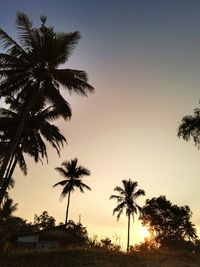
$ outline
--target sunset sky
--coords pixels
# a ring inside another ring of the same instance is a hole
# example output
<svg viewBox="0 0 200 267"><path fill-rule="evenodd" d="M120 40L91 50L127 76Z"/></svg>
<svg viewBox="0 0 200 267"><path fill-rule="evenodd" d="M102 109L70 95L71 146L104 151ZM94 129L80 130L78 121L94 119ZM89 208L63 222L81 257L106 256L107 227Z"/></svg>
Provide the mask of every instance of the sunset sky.
<svg viewBox="0 0 200 267"><path fill-rule="evenodd" d="M95 93L86 98L63 92L71 106L73 114L70 122L59 120L57 124L68 141L68 145L63 148L60 159L53 149L49 148L49 163L40 164L36 165L32 159L27 159L28 174L25 178L18 168L14 174L16 185L11 194L12 198L19 204L18 211L14 214L33 222L34 213L39 214L46 210L56 218L57 223L65 221L66 200L59 201L60 189L51 186L63 178L53 169L58 166L65 160L69 160L77 157L80 164L90 169L92 175L83 180L93 189L83 194L77 191L72 195L69 213L69 218L78 221L81 214L81 221L87 228L90 236L97 234L99 239L106 236L113 239L117 234L121 239L121 245L126 246L127 224L127 218L123 214L118 223L116 217L112 216L112 211L117 202L108 200L115 186L121 185L121 180L130 178L139 183L139 188L146 190L146 197L142 197L138 203L143 206L146 198L150 198L165 195L171 201L179 205L189 205L193 213L192 221L200 230L200 153L192 142L187 143L177 137L177 130L183 116L187 114L192 114L194 108L198 107L200 96L200 1L196 0L100 0L59 0L55 1L45 0L0 0L0 27L15 38L15 17L16 11L23 11L32 19L37 27L40 23L39 18L42 13L48 17L47 24L53 25L56 31L80 31L82 37L66 67L83 70L89 74L89 83L95 87ZM139 222L135 221L131 230L131 244L142 240Z"/></svg>

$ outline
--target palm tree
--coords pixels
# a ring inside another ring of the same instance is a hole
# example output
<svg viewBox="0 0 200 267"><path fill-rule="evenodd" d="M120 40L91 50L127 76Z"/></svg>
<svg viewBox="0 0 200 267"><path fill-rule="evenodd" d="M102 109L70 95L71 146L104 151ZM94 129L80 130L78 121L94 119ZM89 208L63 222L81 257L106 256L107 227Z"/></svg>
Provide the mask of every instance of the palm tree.
<svg viewBox="0 0 200 267"><path fill-rule="evenodd" d="M136 212L141 209L140 206L137 205L136 201L138 197L143 196L145 195L145 191L141 189L140 189L136 191L138 184L137 182L134 182L129 179L130 180L122 180L122 187L118 186L113 189L120 194L118 195L112 195L111 194L110 199L116 199L117 201L117 205L115 209L113 211L113 216L116 212L117 214L117 219L118 221L120 217L123 212L124 208L126 210L126 214L128 217L128 229L127 248L127 254L129 251L129 247L130 227L130 216L132 215L134 221L134 213L138 213Z"/></svg>
<svg viewBox="0 0 200 267"><path fill-rule="evenodd" d="M34 27L28 16L21 12L18 12L16 18L16 24L18 31L18 41L16 41L3 30L0 28L0 41L6 53L0 53L0 97L5 97L15 95L26 97L27 103L16 132L9 146L0 169L0 177L3 178L8 165L20 139L28 117L29 112L40 97L43 96L44 101L52 103L61 113L65 115L65 118L69 118L68 105L67 101L62 96L59 90L61 85L70 92L74 92L83 95L94 91L94 89L87 81L87 74L83 71L64 68L59 68L62 64L66 63L73 51L80 38L79 32L62 33L58 33L54 31L53 27L48 27L45 25L46 21L46 17L42 16L41 19L42 25L38 28Z"/></svg>
<svg viewBox="0 0 200 267"><path fill-rule="evenodd" d="M70 197L71 193L75 191L76 187L77 188L79 189L81 193L84 193L84 189L91 190L91 188L82 182L82 177L84 176L88 176L90 175L90 171L86 168L82 166L77 166L78 161L76 157L74 160L68 161L63 162L60 167L55 168L61 175L65 177L65 180L63 180L53 185L53 187L60 185L63 187L62 193L61 194L61 198L68 196L67 206L66 213L65 225L67 225L68 219L68 214L70 201Z"/></svg>
<svg viewBox="0 0 200 267"><path fill-rule="evenodd" d="M23 130L21 139L20 139L6 171L5 176L0 182L0 204L8 186L16 165L18 163L25 175L27 172L27 168L23 154L26 153L34 158L35 162L41 161L45 156L48 161L48 158L46 148L46 144L44 143L43 138L47 140L56 150L59 155L59 153L61 148L66 140L64 136L60 132L58 128L50 123L54 119L62 115L58 111L53 105L48 107L44 107L44 102L40 101L32 109L27 119L26 126ZM26 103L25 99L16 99L10 97L7 101L10 105L10 109L0 108L0 153L0 161L3 161L4 152L8 147L17 128Z"/></svg>

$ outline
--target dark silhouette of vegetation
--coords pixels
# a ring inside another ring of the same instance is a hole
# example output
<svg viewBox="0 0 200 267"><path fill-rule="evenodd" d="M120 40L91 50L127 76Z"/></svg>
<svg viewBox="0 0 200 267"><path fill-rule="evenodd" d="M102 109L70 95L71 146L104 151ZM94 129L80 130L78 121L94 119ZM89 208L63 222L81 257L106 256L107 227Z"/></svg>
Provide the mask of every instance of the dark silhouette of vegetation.
<svg viewBox="0 0 200 267"><path fill-rule="evenodd" d="M150 238L145 238L144 241L139 243L140 244L135 244L134 246L130 246L130 253L139 252L146 252L156 250L158 249L158 246L154 239Z"/></svg>
<svg viewBox="0 0 200 267"><path fill-rule="evenodd" d="M45 266L53 267L57 266L62 267L70 266L77 267L83 266L92 267L99 266L104 267L120 267L124 266L131 267L200 267L200 255L181 251L166 251L158 250L147 252L138 252L130 253L128 256L121 252L116 252L98 249L88 249L75 247L75 248L70 247L65 249L57 250L26 250L24 251L20 250L16 250L11 253L7 253L3 255L0 255L0 265L3 267L14 267L18 266L23 267L47 267Z"/></svg>
<svg viewBox="0 0 200 267"><path fill-rule="evenodd" d="M81 193L84 193L84 189L91 190L91 188L82 182L82 177L84 176L88 176L90 175L90 171L84 167L83 166L79 166L77 165L78 161L76 157L74 160L62 162L61 167L54 168L60 173L58 174L62 175L65 179L53 185L53 187L60 185L63 187L62 193L61 194L61 198L63 198L67 196L68 195L65 224L67 225L68 219L68 214L70 202L70 198L71 194L75 189L79 189Z"/></svg>
<svg viewBox="0 0 200 267"><path fill-rule="evenodd" d="M69 233L69 237L65 245L72 246L79 246L79 247L83 246L87 246L89 241L88 235L87 228L85 227L80 223L76 223L72 220L69 220L67 224L67 229Z"/></svg>
<svg viewBox="0 0 200 267"><path fill-rule="evenodd" d="M60 68L62 64L66 63L73 51L80 38L79 32L61 33L55 32L53 27L46 25L46 16L41 16L41 26L38 28L34 27L28 16L21 12L18 12L16 18L16 24L18 37L17 42L2 29L0 29L0 42L5 52L0 54L0 73L1 77L0 82L0 97L8 97L13 96L26 99L26 105L17 129L4 154L4 157L0 167L0 179L4 179L8 168L16 152L17 147L21 139L29 114L39 99L43 99L44 103L50 103L55 106L60 113L67 119L71 116L68 102L64 99L59 90L61 85L70 92L74 92L81 95L87 95L95 90L87 81L87 74L83 71L64 68ZM6 190L4 185L0 191L1 196L5 194Z"/></svg>
<svg viewBox="0 0 200 267"><path fill-rule="evenodd" d="M154 240L155 243L162 248L166 248L170 249L177 248L186 248L189 246L190 242L194 242L197 238L196 230L194 225L191 221L192 212L188 206L182 206L180 207L171 203L164 195L159 197L155 197L151 199L147 199L145 204L142 208L140 218L142 220L142 224L148 228L151 235L151 240Z"/></svg>
<svg viewBox="0 0 200 267"><path fill-rule="evenodd" d="M178 131L178 137L181 138L181 137L186 141L190 141L188 140L193 139L195 146L197 146L198 149L200 149L200 108L196 108L195 110L194 108L194 114L192 115L188 115L184 116L179 126Z"/></svg>
<svg viewBox="0 0 200 267"><path fill-rule="evenodd" d="M117 206L113 211L113 216L116 212L117 214L117 219L118 221L120 217L124 209L125 209L127 217L128 217L128 228L127 247L127 253L129 252L129 248L130 228L130 217L132 216L134 222L134 214L141 210L140 206L136 203L138 197L143 196L145 195L145 191L141 189L137 189L138 183L134 182L129 179L130 180L122 180L122 187L118 186L113 190L120 194L118 195L111 195L109 199L113 199L117 200Z"/></svg>
<svg viewBox="0 0 200 267"><path fill-rule="evenodd" d="M111 239L107 237L106 237L102 239L101 239L99 244L99 248L104 249L102 250L108 251L119 252L121 248L120 245L118 245L114 243L113 243Z"/></svg>
<svg viewBox="0 0 200 267"><path fill-rule="evenodd" d="M45 211L40 215L36 215L35 213L34 218L34 223L33 223L35 227L35 229L39 231L41 230L45 230L55 226L55 221L54 217L49 215L47 211Z"/></svg>
<svg viewBox="0 0 200 267"><path fill-rule="evenodd" d="M5 220L12 216L13 214L17 209L18 204L14 203L13 199L9 198L9 197L7 194L4 199L4 203L3 201L1 208L0 209L0 221L3 220Z"/></svg>
<svg viewBox="0 0 200 267"><path fill-rule="evenodd" d="M7 195L6 195L3 200L2 205L0 209L0 251L3 250L8 243L12 242L12 239L18 232L23 231L28 231L33 229L31 224L27 223L26 220L22 219L23 218L13 216L13 214L17 209L17 204L14 204L14 201Z"/></svg>
<svg viewBox="0 0 200 267"><path fill-rule="evenodd" d="M7 187L11 180L15 167L17 163L25 175L27 174L27 168L26 163L24 157L24 152L30 156L34 157L35 162L41 161L44 157L48 158L47 153L46 145L43 139L44 139L54 147L59 155L59 153L61 148L66 140L64 136L60 132L58 128L50 122L56 118L59 118L61 115L58 111L55 106L44 107L44 101L39 101L34 107L28 115L26 123L26 126L23 130L21 138L16 148L6 172L5 178L0 180L2 182L0 188L4 191ZM7 103L10 104L10 109L0 108L0 150L1 154L0 159L2 162L4 159L4 154L8 148L11 141L17 130L18 124L20 123L21 117L26 105L24 99L9 97L11 98L7 98ZM0 203L2 202L3 193L0 197Z"/></svg>

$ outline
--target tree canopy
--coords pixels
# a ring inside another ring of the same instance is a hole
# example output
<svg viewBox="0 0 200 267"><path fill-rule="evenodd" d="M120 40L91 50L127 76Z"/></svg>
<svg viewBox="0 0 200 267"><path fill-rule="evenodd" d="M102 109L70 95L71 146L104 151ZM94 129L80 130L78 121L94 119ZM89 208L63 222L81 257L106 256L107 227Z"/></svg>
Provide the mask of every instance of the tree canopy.
<svg viewBox="0 0 200 267"><path fill-rule="evenodd" d="M195 145L199 150L200 148L200 108L196 108L195 110L194 108L194 114L192 115L188 115L184 116L178 129L178 137L181 138L181 137L186 141L190 141L188 140L193 139Z"/></svg>
<svg viewBox="0 0 200 267"><path fill-rule="evenodd" d="M55 226L55 221L54 217L49 215L47 211L45 211L40 215L36 215L35 213L34 218L34 224L37 230L44 230Z"/></svg>
<svg viewBox="0 0 200 267"><path fill-rule="evenodd" d="M189 206L178 206L173 204L168 200L167 200L165 196L158 196L160 197L155 197L151 199L147 199L145 204L142 208L140 218L142 220L142 224L148 228L152 236L150 237L156 242L158 246L164 247L171 248L184 246L185 242L189 241L193 241L197 238L196 229L194 225L191 221L192 213Z"/></svg>

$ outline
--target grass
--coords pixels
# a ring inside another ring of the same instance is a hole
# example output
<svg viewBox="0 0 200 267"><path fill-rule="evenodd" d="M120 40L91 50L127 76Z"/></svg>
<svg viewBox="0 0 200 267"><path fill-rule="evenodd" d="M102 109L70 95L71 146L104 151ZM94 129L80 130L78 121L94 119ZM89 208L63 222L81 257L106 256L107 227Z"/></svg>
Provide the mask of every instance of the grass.
<svg viewBox="0 0 200 267"><path fill-rule="evenodd" d="M0 256L0 266L3 267L74 267L78 266L97 267L139 267L200 267L200 255L196 255L185 252L171 252L167 251L145 252L138 252L131 255L128 255L121 253L108 252L95 250L71 249L65 250L59 250L37 251L14 251L4 254Z"/></svg>

